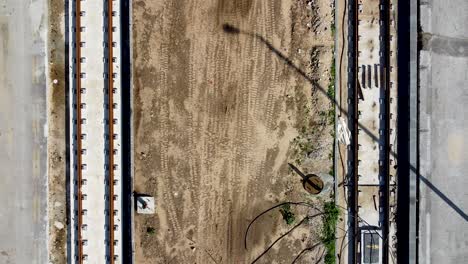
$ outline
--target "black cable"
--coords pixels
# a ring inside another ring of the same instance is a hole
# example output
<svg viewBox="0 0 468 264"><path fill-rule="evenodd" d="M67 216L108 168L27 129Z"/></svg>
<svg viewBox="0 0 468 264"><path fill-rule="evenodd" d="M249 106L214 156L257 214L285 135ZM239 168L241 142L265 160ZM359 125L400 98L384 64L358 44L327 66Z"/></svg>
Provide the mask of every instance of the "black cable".
<svg viewBox="0 0 468 264"><path fill-rule="evenodd" d="M257 215L249 224L246 230L244 237L244 246L246 250L247 248L247 239L248 233L253 223L259 218L266 213L274 209L284 205L299 205L309 207L315 209L320 212L322 213L321 211L314 206L308 203L304 202L284 202L282 203L281 203L272 207L271 207Z"/></svg>
<svg viewBox="0 0 468 264"><path fill-rule="evenodd" d="M381 238L383 242L383 246L388 244L388 235L387 233L387 238L384 240L383 236L377 232L374 233L376 234ZM366 225L371 226L370 224L358 215L359 216L349 215L348 216L354 217L352 218L357 218L365 223ZM396 258L393 251L391 251L391 255L393 260ZM341 208L347 210L347 209L341 206L336 204L336 206ZM369 230L372 231L376 231L374 230Z"/></svg>
<svg viewBox="0 0 468 264"><path fill-rule="evenodd" d="M279 237L264 250L251 264L253 264L259 260L264 255L279 241L290 233L305 222L305 221L321 215L323 215L323 213L319 213L314 215L304 217L300 222L288 231Z"/></svg>
<svg viewBox="0 0 468 264"><path fill-rule="evenodd" d="M314 249L319 245L320 245L321 242L319 242L315 244L310 247L303 249L296 257L292 262L291 264L292 264L296 263L297 259L298 261L299 259L305 252L310 251ZM320 257L319 259L321 259Z"/></svg>
<svg viewBox="0 0 468 264"><path fill-rule="evenodd" d="M247 239L248 233L253 223L263 215L272 210L281 206L289 204L290 205L295 205L308 207L316 210L321 213L317 214L320 215L326 214L325 213L313 205L306 202L284 202L269 208L258 215L250 222L246 230L244 237L244 245L246 250L247 248ZM348 216L359 219L360 220L366 224L370 226L370 224L359 216L359 215L356 216L348 214ZM377 232L375 232L382 240L384 245L388 244L387 243L388 238L384 240L382 235ZM334 204L338 207L347 211L347 208L344 207L337 204ZM392 259L395 259L394 253L392 250L391 253ZM266 250L268 251L277 241L276 241ZM293 229L297 227L296 225L295 227L286 233L286 234L290 233ZM354 233L355 236L358 233L357 230ZM309 217L305 217L301 222L305 220L305 219ZM258 258L253 262L251 263L255 263L258 259ZM278 239L276 240L278 240L285 236L283 236ZM314 217L318 215L315 215L311 217ZM264 255L265 252L261 254Z"/></svg>

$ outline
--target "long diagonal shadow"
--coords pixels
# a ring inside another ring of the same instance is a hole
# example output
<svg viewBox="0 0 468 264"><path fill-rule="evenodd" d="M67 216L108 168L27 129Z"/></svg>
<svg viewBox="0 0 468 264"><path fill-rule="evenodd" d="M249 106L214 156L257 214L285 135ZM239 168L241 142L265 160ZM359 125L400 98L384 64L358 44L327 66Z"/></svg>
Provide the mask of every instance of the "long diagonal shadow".
<svg viewBox="0 0 468 264"><path fill-rule="evenodd" d="M325 89L298 67L287 57L277 49L268 41L262 36L256 33L249 32L241 30L229 24L225 23L222 27L223 27L223 31L229 34L241 34L249 36L254 38L265 44L267 48L280 58L283 62L294 70L304 78L312 85L317 88L321 92L336 106L344 116L349 116L348 112L336 101L336 99L328 95L327 91ZM409 165L410 170L417 174L422 182L426 184L429 188L451 207L466 221L468 221L468 217L466 213L426 178L418 173L417 169L413 166ZM371 137L374 142L378 142L379 140L377 136L375 135L359 122L358 123L359 128L370 137ZM396 158L396 153L390 149L390 153Z"/></svg>
<svg viewBox="0 0 468 264"><path fill-rule="evenodd" d="M323 87L314 80L308 76L305 72L295 65L291 60L278 50L268 41L264 37L260 35L255 33L247 32L241 30L233 26L228 24L224 24L223 27L224 32L232 34L242 34L250 36L258 40L266 45L268 49L276 55L289 66L302 76L305 79L314 87L317 87L319 91L325 95L345 116L349 116L347 110L343 109L341 105L337 102L335 98L331 97ZM360 123L358 123L359 127L368 135L375 141L379 140L377 136L376 136L369 130Z"/></svg>
<svg viewBox="0 0 468 264"><path fill-rule="evenodd" d="M452 201L443 193L428 180L428 179L421 175L419 175L421 181L423 182L434 192L445 202L451 207L466 221L468 221L468 215L459 207Z"/></svg>

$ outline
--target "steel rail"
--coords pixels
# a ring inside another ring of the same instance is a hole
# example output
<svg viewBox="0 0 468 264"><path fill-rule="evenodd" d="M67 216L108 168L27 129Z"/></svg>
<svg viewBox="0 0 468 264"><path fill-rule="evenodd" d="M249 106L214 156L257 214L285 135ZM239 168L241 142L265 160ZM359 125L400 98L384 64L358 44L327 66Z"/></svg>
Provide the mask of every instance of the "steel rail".
<svg viewBox="0 0 468 264"><path fill-rule="evenodd" d="M385 171L384 178L384 183L385 187L384 194L384 209L383 239L386 243L382 246L383 250L382 255L384 264L388 263L389 257L388 250L390 245L388 237L389 237L389 215L390 206L389 208L390 186L389 188L390 180L390 155L391 151L390 146L390 106L391 102L390 93L390 67L391 56L390 47L391 7L391 0L385 0L383 13L385 21L384 20L385 29L384 39L385 61L384 73L385 103L385 144L384 148L385 152L384 171Z"/></svg>
<svg viewBox="0 0 468 264"><path fill-rule="evenodd" d="M113 5L113 0L107 0L107 39L108 58L107 62L108 70L107 80L108 90L108 129L109 133L108 140L109 138L108 145L109 149L108 153L109 167L108 173L109 179L108 183L109 187L109 219L109 262L112 264L114 263L114 140L113 136L114 136L113 122L114 118L113 107L113 88L114 84L113 75Z"/></svg>
<svg viewBox="0 0 468 264"><path fill-rule="evenodd" d="M83 255L82 226L83 221L82 216L83 209L82 202L82 141L81 112L81 39L81 0L75 0L75 10L74 14L75 18L75 61L74 59L75 67L75 79L76 103L73 108L76 110L76 156L77 192L77 197L78 205L77 216L78 220L77 227L78 247L77 262L81 264L83 260Z"/></svg>
<svg viewBox="0 0 468 264"><path fill-rule="evenodd" d="M353 162L353 205L352 209L353 219L353 244L354 246L353 263L358 263L359 228L358 207L358 156L358 130L359 125L358 120L359 88L359 84L358 80L359 76L358 56L359 52L358 37L359 32L358 29L358 16L359 0L354 1L355 4L353 10L354 14L354 25L353 29L354 39L354 70L355 76L354 74L353 112L353 149L354 153Z"/></svg>

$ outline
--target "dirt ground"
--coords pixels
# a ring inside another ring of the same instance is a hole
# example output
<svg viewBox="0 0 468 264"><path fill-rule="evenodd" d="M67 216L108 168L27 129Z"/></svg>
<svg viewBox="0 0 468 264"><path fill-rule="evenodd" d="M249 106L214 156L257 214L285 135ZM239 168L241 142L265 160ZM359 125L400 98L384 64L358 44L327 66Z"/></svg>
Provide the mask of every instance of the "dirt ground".
<svg viewBox="0 0 468 264"><path fill-rule="evenodd" d="M49 259L50 263L66 263L67 258L66 253L67 232L66 211L66 136L65 121L66 114L65 107L66 103L65 98L65 63L64 16L64 0L48 0L49 19L48 34L48 60L49 66L47 75L49 92L48 101L48 173L49 177L48 184L49 193L48 198L49 230ZM52 80L58 80L55 85Z"/></svg>
<svg viewBox="0 0 468 264"><path fill-rule="evenodd" d="M248 250L243 247L244 233L250 220L265 209L283 201L309 201L319 206L323 200L308 195L302 187L299 177L289 170L287 163L293 163L306 173L329 172L332 165L333 135L332 106L326 95L329 83L333 52L332 19L332 1L309 1L301 0L265 1L241 0L155 1L133 0L133 70L134 158L135 192L153 195L156 200L156 215L135 215L135 263L250 263L274 240L312 211L292 207L296 222L288 227L278 209L266 214L253 226L248 238ZM275 245L258 263L291 263L301 250L310 246L318 240L320 229L320 218L302 225ZM324 249L319 247L300 258L299 263L308 263L319 258Z"/></svg>

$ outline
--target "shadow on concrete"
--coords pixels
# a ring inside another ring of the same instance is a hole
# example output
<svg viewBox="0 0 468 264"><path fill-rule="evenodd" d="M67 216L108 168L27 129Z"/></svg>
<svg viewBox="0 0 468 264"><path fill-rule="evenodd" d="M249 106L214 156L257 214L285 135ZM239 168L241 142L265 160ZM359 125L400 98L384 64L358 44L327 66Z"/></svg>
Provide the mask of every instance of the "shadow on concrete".
<svg viewBox="0 0 468 264"><path fill-rule="evenodd" d="M442 192L428 180L428 179L421 175L419 175L419 180L425 184L436 194L448 205L466 221L468 221L468 215L450 199Z"/></svg>

